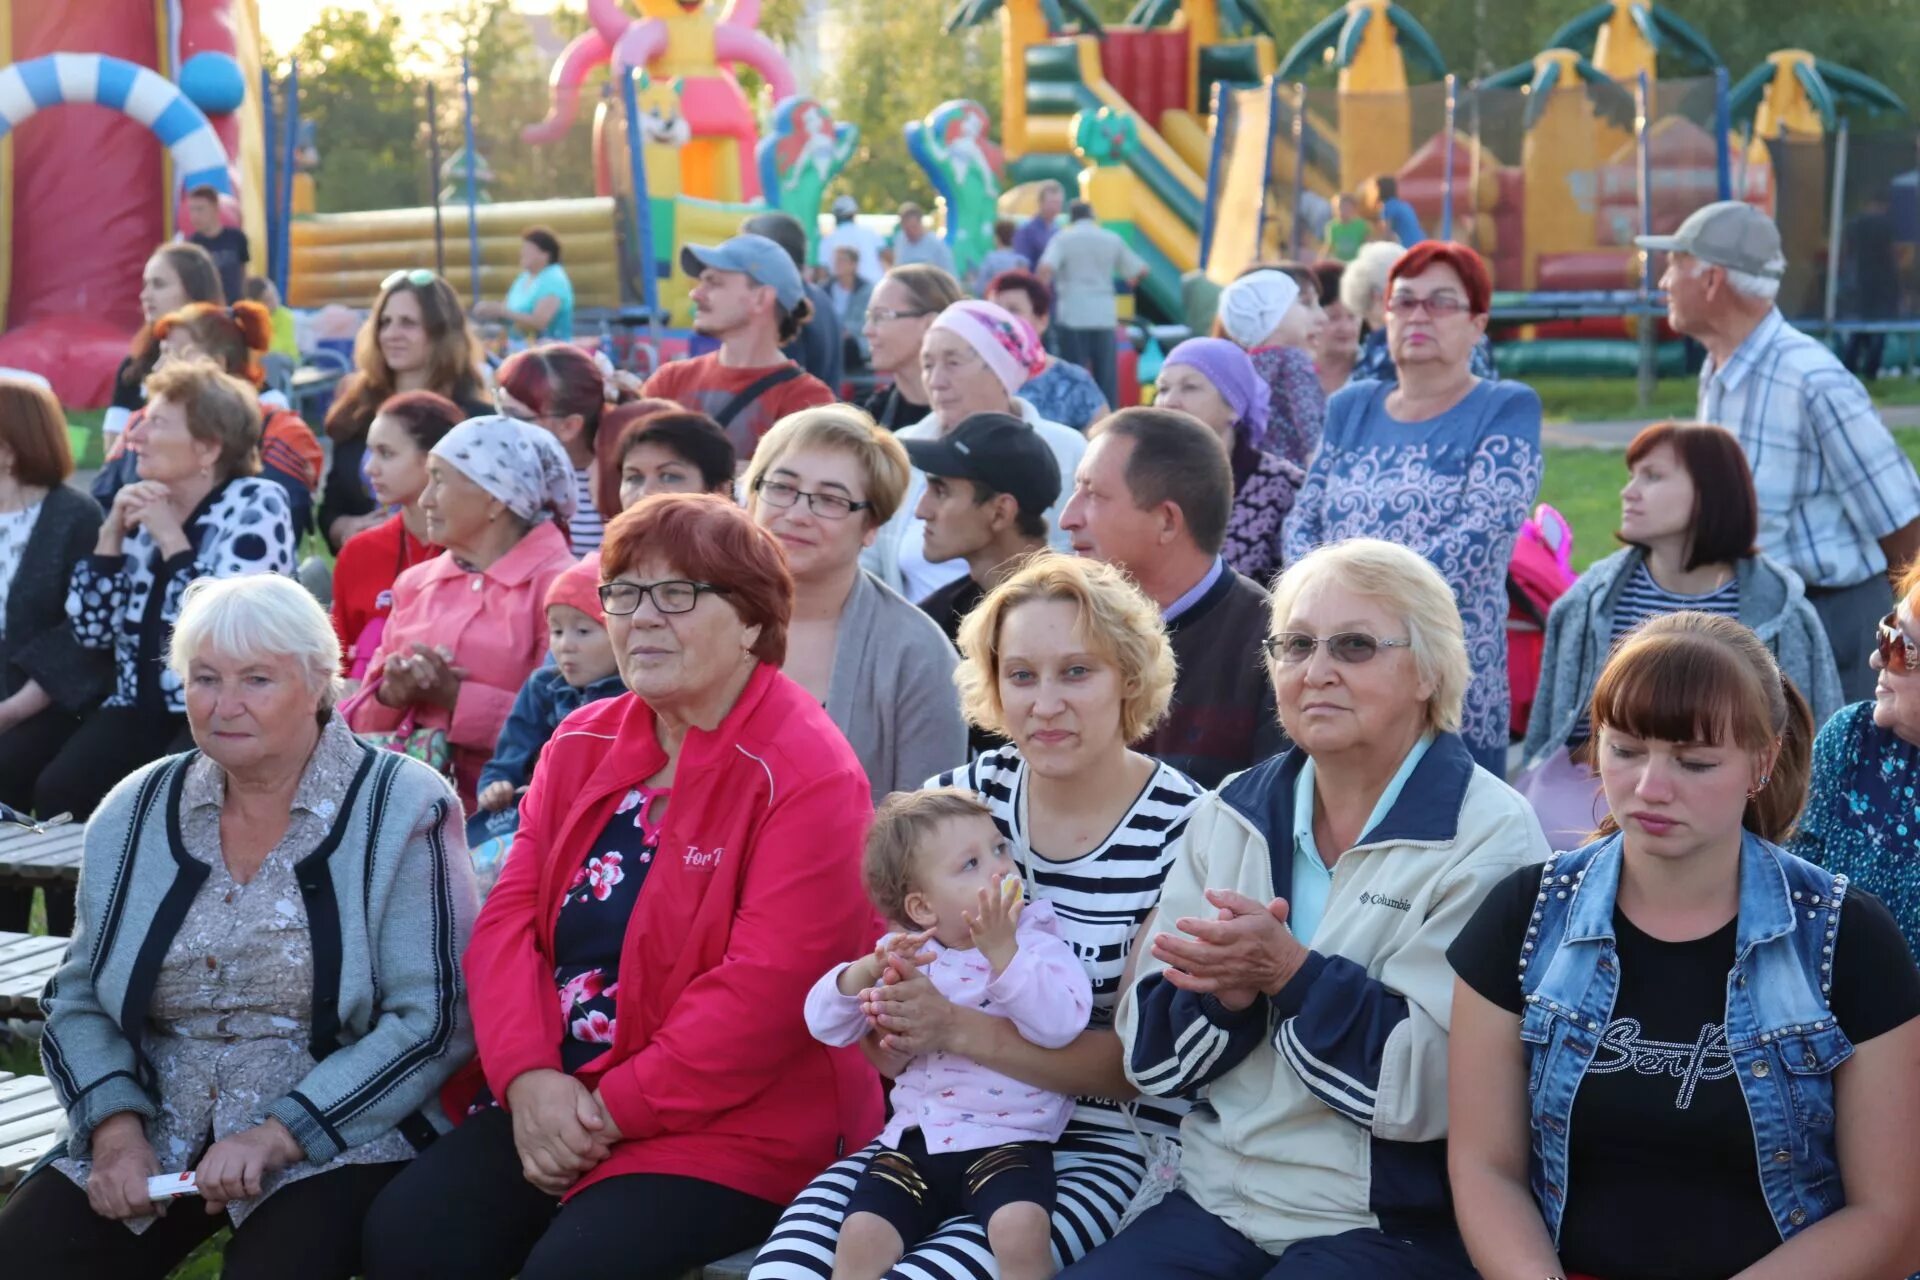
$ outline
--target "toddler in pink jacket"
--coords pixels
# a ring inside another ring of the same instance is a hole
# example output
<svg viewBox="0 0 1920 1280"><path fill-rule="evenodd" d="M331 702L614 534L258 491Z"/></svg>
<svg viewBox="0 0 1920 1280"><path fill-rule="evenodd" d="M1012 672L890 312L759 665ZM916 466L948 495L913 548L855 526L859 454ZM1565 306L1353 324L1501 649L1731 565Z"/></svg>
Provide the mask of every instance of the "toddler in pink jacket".
<svg viewBox="0 0 1920 1280"><path fill-rule="evenodd" d="M861 995L881 982L891 955L920 963L935 988L952 1003L1010 1019L1028 1041L1048 1049L1066 1046L1087 1027L1092 997L1089 976L1061 934L1051 903L1026 904L1010 852L988 809L968 792L949 788L892 795L879 807L866 843L864 876L876 909L903 930L883 936L872 953L827 972L810 990L804 1011L813 1036L833 1046L855 1045L872 1029ZM891 1119L853 1191L837 1247L833 1274L844 1280L879 1279L913 1246L948 1218L966 1212L984 1223L1002 1280L1041 1280L1054 1274L1049 1227L1056 1194L1051 1151L1074 1109L1071 1096L1030 1086L951 1053L915 1057L893 1081Z"/></svg>

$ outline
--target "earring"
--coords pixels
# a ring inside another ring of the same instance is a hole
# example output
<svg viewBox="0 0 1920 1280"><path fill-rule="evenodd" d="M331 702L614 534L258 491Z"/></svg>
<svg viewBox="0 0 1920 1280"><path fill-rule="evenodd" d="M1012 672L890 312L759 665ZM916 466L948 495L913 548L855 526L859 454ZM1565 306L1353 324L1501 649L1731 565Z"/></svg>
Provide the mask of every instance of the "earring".
<svg viewBox="0 0 1920 1280"><path fill-rule="evenodd" d="M1756 786L1747 793L1747 797L1750 801L1756 799L1759 794L1766 788L1770 781L1770 774L1764 774L1761 778Z"/></svg>

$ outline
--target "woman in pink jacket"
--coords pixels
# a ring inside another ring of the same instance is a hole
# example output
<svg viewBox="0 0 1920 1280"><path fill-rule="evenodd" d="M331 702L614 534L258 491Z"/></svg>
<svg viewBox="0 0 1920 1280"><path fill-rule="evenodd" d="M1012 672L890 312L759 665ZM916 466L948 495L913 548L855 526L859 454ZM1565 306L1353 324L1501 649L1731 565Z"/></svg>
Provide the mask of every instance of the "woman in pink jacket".
<svg viewBox="0 0 1920 1280"><path fill-rule="evenodd" d="M520 808L521 828L463 958L485 1086L447 1099L466 1119L383 1191L365 1226L367 1280L456 1276L469 1280L667 1280L764 1239L784 1205L840 1153L858 1149L881 1128L879 1081L859 1050L814 1042L802 1014L811 981L832 963L871 946L881 927L860 889L861 840L872 811L867 780L854 753L819 703L782 672L793 584L777 543L719 496L674 494L649 497L606 526L600 595L627 695L590 703L566 719L544 749Z"/></svg>
<svg viewBox="0 0 1920 1280"><path fill-rule="evenodd" d="M574 563L565 526L574 509L574 476L566 454L551 433L502 415L468 419L443 436L427 457L428 483L419 500L430 542L447 548L444 554L403 572L395 583L393 608L371 663L364 692L345 709L349 726L359 732L391 732L407 728L444 730L451 748L452 775L468 813L475 808L474 786L525 679L540 664L548 646L543 603L551 582Z"/></svg>

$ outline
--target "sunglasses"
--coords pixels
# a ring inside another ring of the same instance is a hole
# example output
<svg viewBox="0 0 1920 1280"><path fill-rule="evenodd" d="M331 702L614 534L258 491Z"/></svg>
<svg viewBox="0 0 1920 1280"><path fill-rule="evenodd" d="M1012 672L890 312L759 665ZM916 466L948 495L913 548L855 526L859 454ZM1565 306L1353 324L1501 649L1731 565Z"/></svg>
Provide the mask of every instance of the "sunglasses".
<svg viewBox="0 0 1920 1280"><path fill-rule="evenodd" d="M1902 674L1920 673L1920 643L1911 638L1899 625L1897 613L1890 613L1878 624L1876 635L1878 653L1886 670Z"/></svg>
<svg viewBox="0 0 1920 1280"><path fill-rule="evenodd" d="M1325 645L1331 657L1342 664L1357 665L1371 661L1381 649L1410 648L1410 640L1385 639L1358 632L1345 632L1322 638L1299 632L1289 632L1263 639L1262 645L1269 658L1282 664L1293 665L1307 661L1317 647Z"/></svg>
<svg viewBox="0 0 1920 1280"><path fill-rule="evenodd" d="M419 268L410 270L404 269L393 272L382 281L381 288L383 292L392 290L400 284L405 283L420 288L430 287L437 279L436 273L430 269Z"/></svg>

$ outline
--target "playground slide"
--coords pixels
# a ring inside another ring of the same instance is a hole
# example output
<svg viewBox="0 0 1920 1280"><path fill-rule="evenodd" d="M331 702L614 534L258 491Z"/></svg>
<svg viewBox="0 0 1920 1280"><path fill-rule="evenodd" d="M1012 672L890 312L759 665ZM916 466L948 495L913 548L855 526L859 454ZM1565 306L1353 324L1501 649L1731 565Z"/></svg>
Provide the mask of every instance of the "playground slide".
<svg viewBox="0 0 1920 1280"><path fill-rule="evenodd" d="M1098 40L1084 36L1027 48L1029 139L1035 150L1070 152L1072 143L1067 123L1075 113L1107 108L1132 120L1138 143L1126 156L1125 167L1138 179L1140 196L1128 219L1139 233L1134 246L1149 263L1149 273L1141 288L1142 297L1164 316L1180 316L1180 275L1197 264L1206 182L1154 126L1140 117L1101 74Z"/></svg>
<svg viewBox="0 0 1920 1280"><path fill-rule="evenodd" d="M502 297L517 274L521 230L534 224L548 226L563 243L564 259L580 307L616 307L621 304L619 206L611 197L482 205L477 211L481 264L478 292L471 285L467 209L462 205L442 206L441 217L446 279L467 301ZM393 272L436 262L434 210L429 207L360 213L316 215L293 222L287 304L305 309L333 304L364 308L375 297L383 280Z"/></svg>

